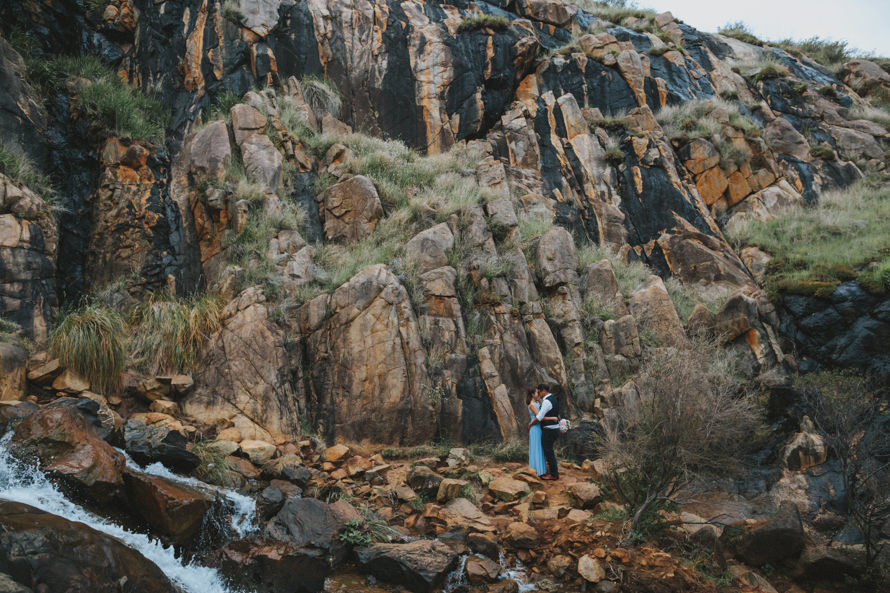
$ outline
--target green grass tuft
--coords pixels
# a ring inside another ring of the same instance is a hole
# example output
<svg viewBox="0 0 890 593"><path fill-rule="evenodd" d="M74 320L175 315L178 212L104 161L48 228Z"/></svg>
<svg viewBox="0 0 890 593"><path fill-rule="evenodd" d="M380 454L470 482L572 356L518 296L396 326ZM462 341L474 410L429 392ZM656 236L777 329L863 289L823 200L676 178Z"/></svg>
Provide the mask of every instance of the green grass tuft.
<svg viewBox="0 0 890 593"><path fill-rule="evenodd" d="M868 289L877 292L886 292L886 272L890 263L890 239L886 231L886 222L890 217L890 187L883 181L864 180L846 189L827 192L821 196L817 205L791 209L767 221L748 220L729 227L726 232L735 245L755 245L772 255L768 268L769 277L768 287L777 292L824 296L830 294L839 282L860 278Z"/></svg>
<svg viewBox="0 0 890 593"><path fill-rule="evenodd" d="M49 176L40 171L27 155L17 148L0 142L0 171L10 177L13 181L25 185L51 205L57 201L58 196L54 185Z"/></svg>
<svg viewBox="0 0 890 593"><path fill-rule="evenodd" d="M324 77L316 75L305 75L298 81L305 100L313 110L317 117L321 118L324 113L328 112L334 117L339 117L342 102L339 91L333 83Z"/></svg>
<svg viewBox="0 0 890 593"><path fill-rule="evenodd" d="M209 295L187 299L180 299L164 293L158 293L135 309L133 323L132 358L141 369L151 374L191 373L199 350L209 335L220 327L220 315L222 304L217 297Z"/></svg>
<svg viewBox="0 0 890 593"><path fill-rule="evenodd" d="M495 15L482 14L463 19L458 28L458 32L466 32L475 31L483 29L490 29L494 31L503 31L509 28L510 24L509 20L503 16Z"/></svg>
<svg viewBox="0 0 890 593"><path fill-rule="evenodd" d="M163 140L166 126L170 116L169 110L158 100L142 92L136 87L125 83L120 76L98 58L90 55L75 56L61 56L50 58L32 58L27 61L29 78L45 97L59 91L72 92L71 103L74 108L94 120L104 131L118 136L159 142ZM72 83L73 87L65 87L66 83Z"/></svg>
<svg viewBox="0 0 890 593"><path fill-rule="evenodd" d="M763 46L764 44L750 29L743 21L737 21L728 24L718 29L718 33L726 37L728 37L750 44L758 46Z"/></svg>
<svg viewBox="0 0 890 593"><path fill-rule="evenodd" d="M120 384L120 376L126 364L126 355L125 342L126 338L124 322L116 311L98 304L87 304L62 316L51 336L50 349L54 356L58 357L63 365L89 381L93 390L106 395L114 392Z"/></svg>
<svg viewBox="0 0 890 593"><path fill-rule="evenodd" d="M836 160L836 154L829 144L820 144L810 148L810 155L819 159L831 161Z"/></svg>

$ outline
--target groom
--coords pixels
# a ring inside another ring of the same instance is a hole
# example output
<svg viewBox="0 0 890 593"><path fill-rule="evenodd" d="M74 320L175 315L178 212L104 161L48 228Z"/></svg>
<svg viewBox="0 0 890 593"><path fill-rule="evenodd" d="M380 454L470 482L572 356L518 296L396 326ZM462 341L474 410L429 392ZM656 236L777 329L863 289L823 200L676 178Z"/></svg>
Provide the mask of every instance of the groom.
<svg viewBox="0 0 890 593"><path fill-rule="evenodd" d="M558 466L554 450L554 445L559 433L559 403L556 397L551 393L547 384L543 383L537 386L537 391L542 400L539 412L531 424L540 423L542 430L541 441L548 472L541 477L542 480L559 480Z"/></svg>

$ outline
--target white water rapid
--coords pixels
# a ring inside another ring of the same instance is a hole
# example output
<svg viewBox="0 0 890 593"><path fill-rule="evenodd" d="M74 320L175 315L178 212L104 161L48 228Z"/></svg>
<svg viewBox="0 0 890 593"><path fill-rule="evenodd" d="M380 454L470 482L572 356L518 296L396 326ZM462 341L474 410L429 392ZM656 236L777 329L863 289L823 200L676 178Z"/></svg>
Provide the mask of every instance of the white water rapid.
<svg viewBox="0 0 890 593"><path fill-rule="evenodd" d="M226 585L217 570L194 564L183 564L175 555L172 547L166 547L143 534L131 532L107 520L90 513L64 497L58 489L35 467L24 466L13 459L6 448L12 435L9 433L0 440L0 498L26 504L69 520L79 522L115 538L140 553L159 567L173 583L182 589L183 593L240 593Z"/></svg>

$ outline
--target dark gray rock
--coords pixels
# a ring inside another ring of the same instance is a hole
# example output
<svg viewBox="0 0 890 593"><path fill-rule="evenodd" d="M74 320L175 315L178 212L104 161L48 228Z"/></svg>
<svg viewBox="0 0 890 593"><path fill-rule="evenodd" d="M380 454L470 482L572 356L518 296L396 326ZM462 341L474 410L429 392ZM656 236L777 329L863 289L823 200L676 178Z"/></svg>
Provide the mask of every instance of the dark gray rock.
<svg viewBox="0 0 890 593"><path fill-rule="evenodd" d="M41 591L79 593L174 593L178 591L159 568L137 551L126 546L118 540L77 522L73 522L20 503L2 501L0 505L0 566L11 569L17 582L31 588L42 586ZM121 581L127 584L121 589Z"/></svg>
<svg viewBox="0 0 890 593"><path fill-rule="evenodd" d="M775 564L783 560L797 558L805 546L805 534L798 509L791 502L785 502L779 508L778 512L762 526L744 535L738 544L737 555L747 563L754 566L761 566L768 563Z"/></svg>
<svg viewBox="0 0 890 593"><path fill-rule="evenodd" d="M457 564L458 556L447 544L430 540L421 540L404 544L376 544L368 548L357 550L356 555L360 564L377 577L388 582L403 585L414 593L432 593L443 585L448 574Z"/></svg>
<svg viewBox="0 0 890 593"><path fill-rule="evenodd" d="M126 422L122 429L125 450L139 463L144 464L159 462L177 472L188 473L200 464L200 459L193 453L187 449L187 438L180 433L167 427L147 425L143 421L130 419Z"/></svg>

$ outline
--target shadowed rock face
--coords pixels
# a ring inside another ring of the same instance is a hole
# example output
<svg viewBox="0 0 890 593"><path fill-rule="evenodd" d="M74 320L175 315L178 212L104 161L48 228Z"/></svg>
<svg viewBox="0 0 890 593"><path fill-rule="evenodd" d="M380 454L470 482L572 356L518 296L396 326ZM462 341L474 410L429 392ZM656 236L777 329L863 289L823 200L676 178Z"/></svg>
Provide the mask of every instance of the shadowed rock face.
<svg viewBox="0 0 890 593"><path fill-rule="evenodd" d="M40 585L50 591L69 591L73 593L173 593L177 590L158 567L136 551L127 547L115 539L85 526L19 503L0 501L0 563L18 583L35 590Z"/></svg>

